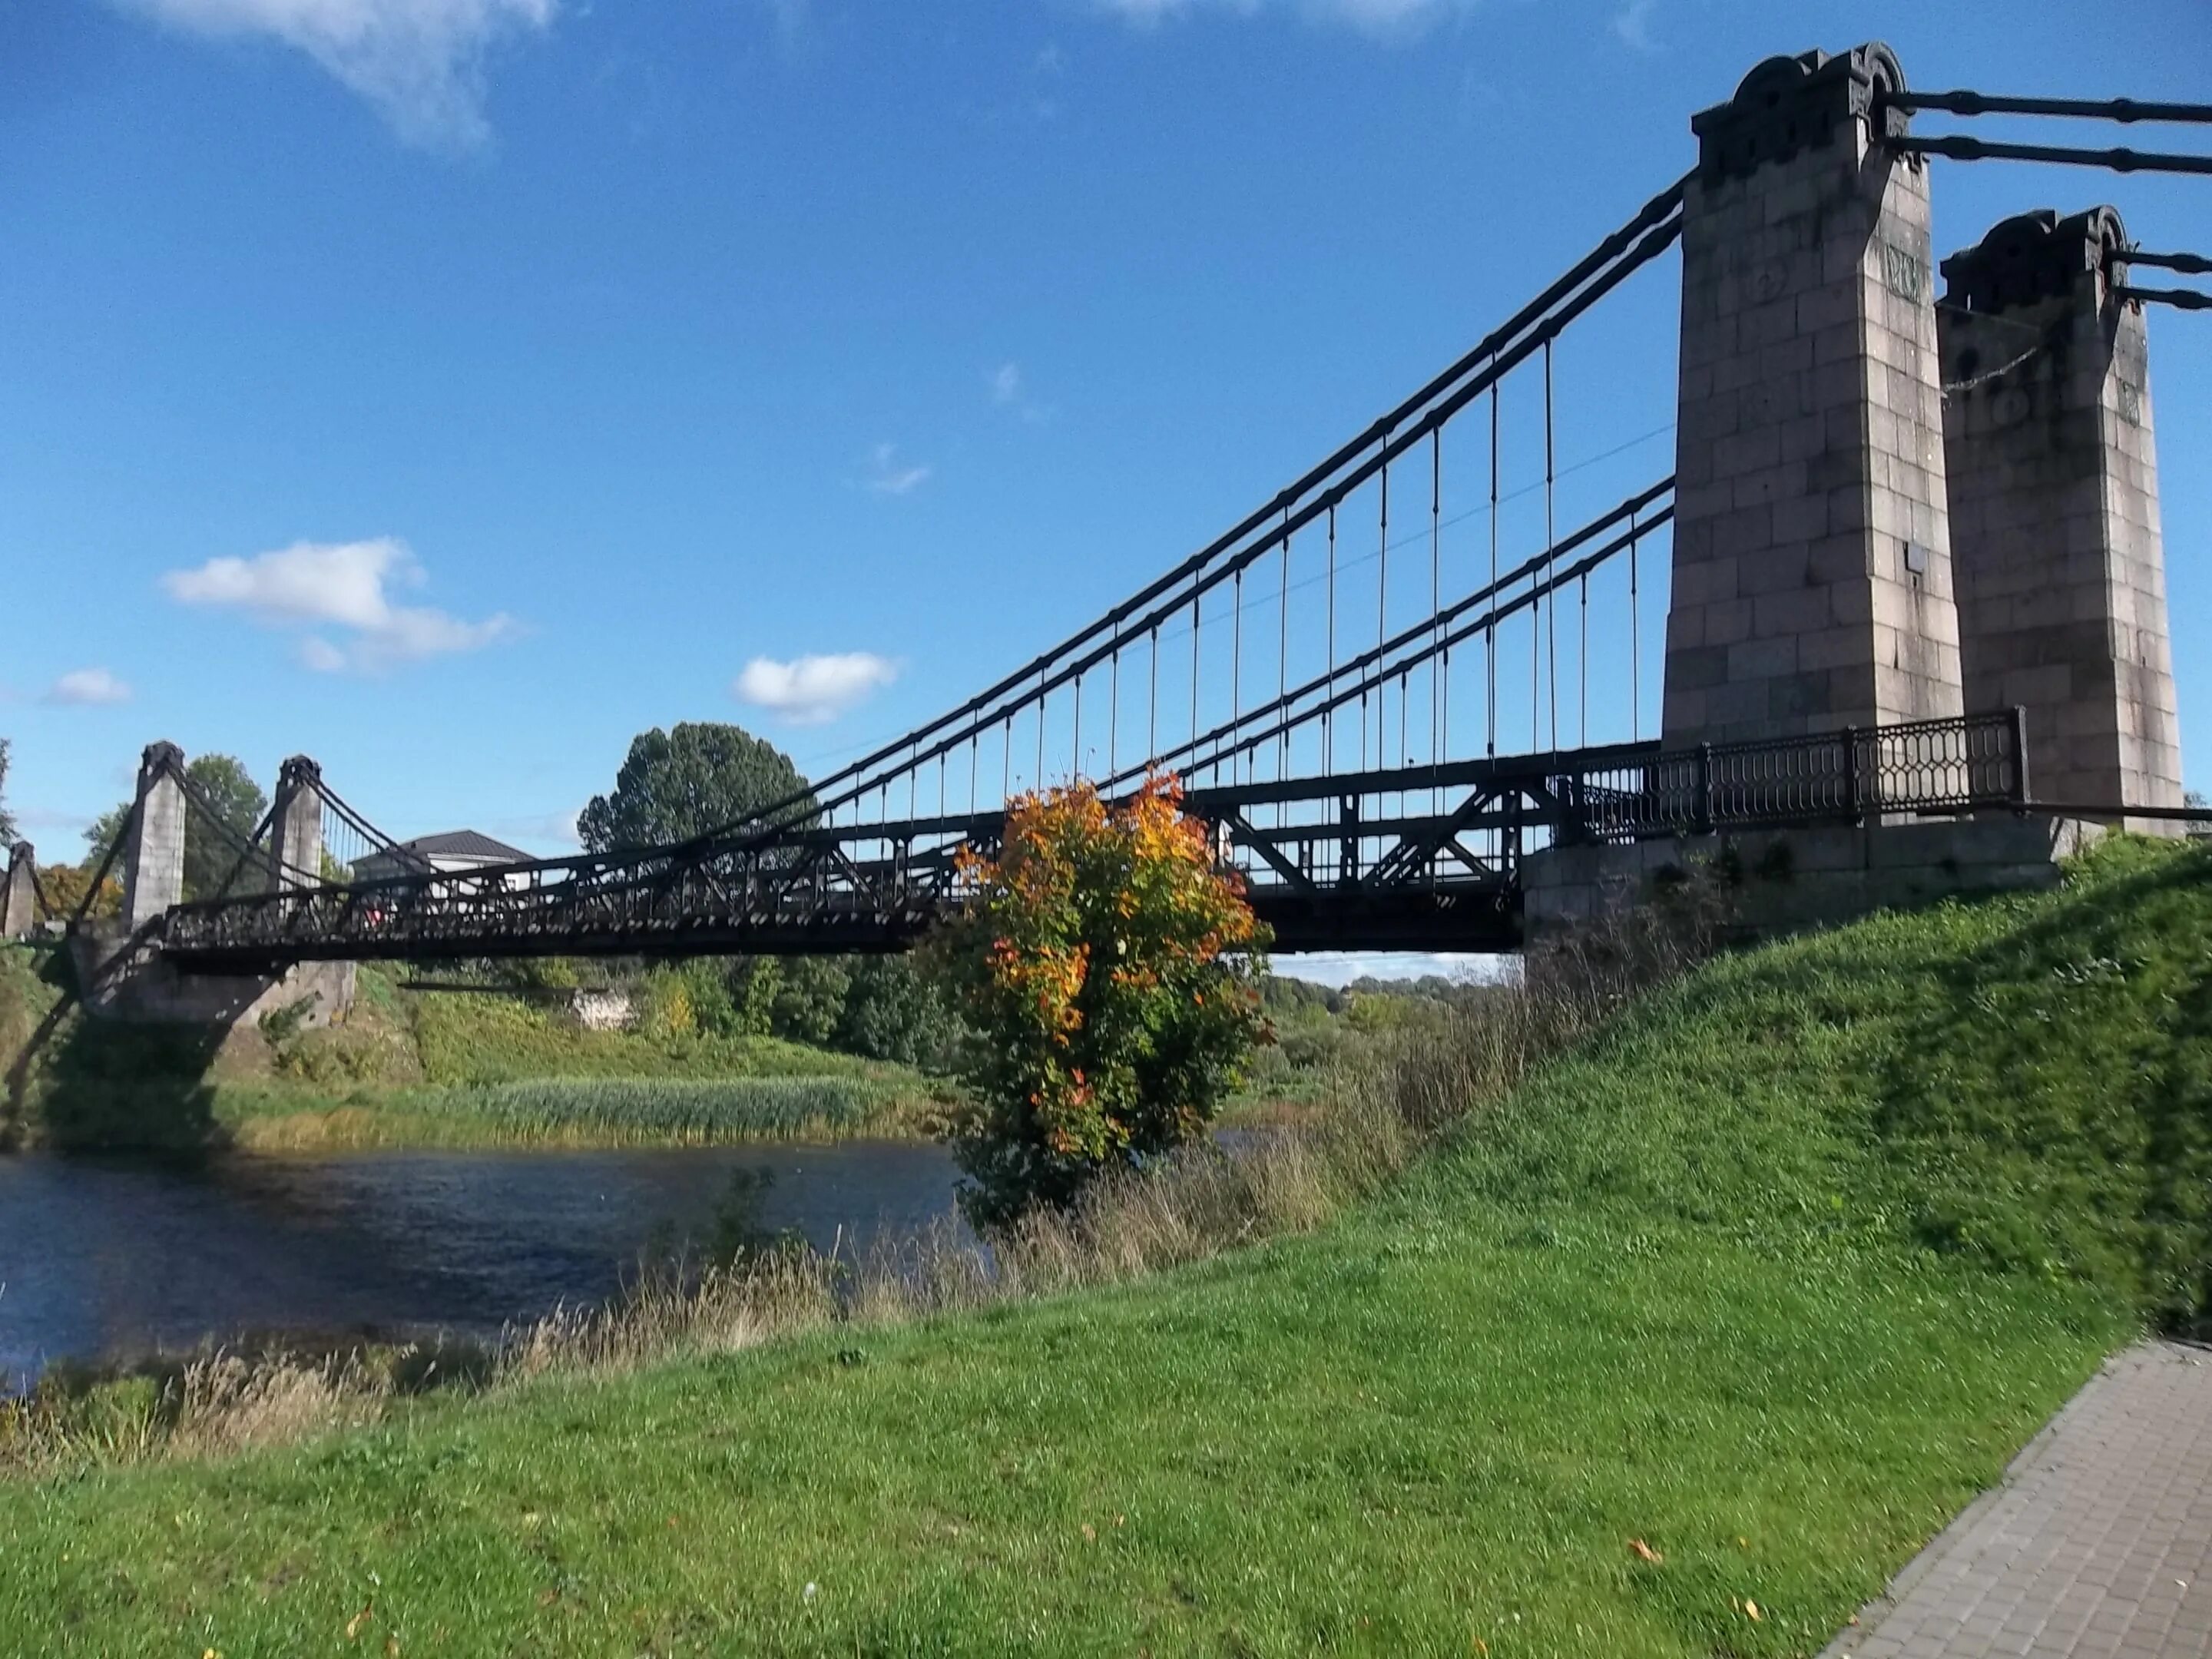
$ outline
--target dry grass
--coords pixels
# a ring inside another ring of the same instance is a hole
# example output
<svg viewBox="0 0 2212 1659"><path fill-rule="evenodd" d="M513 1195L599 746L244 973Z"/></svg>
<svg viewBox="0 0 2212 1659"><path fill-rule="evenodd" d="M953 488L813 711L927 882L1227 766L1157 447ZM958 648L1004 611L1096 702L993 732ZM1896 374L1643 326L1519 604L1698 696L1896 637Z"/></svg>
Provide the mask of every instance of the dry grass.
<svg viewBox="0 0 2212 1659"><path fill-rule="evenodd" d="M438 1389L504 1392L553 1375L619 1374L687 1356L730 1353L829 1326L872 1327L1139 1278L1272 1237L1309 1231L1384 1188L1468 1115L1511 1092L1534 1066L1571 1044L1641 994L1678 975L1711 951L1722 915L1712 888L1693 881L1667 906L1616 914L1529 957L1518 983L1492 988L1340 1063L1328 1079L1329 1109L1300 1123L1247 1131L1232 1143L1190 1146L1141 1170L1105 1176L1066 1211L1041 1211L981 1243L952 1221L854 1257L777 1243L724 1264L666 1265L642 1274L623 1297L605 1307L561 1309L485 1349L434 1346L349 1352L319 1361L217 1352L118 1380L56 1376L28 1400L0 1403L0 1471L215 1456L374 1422L398 1398Z"/></svg>

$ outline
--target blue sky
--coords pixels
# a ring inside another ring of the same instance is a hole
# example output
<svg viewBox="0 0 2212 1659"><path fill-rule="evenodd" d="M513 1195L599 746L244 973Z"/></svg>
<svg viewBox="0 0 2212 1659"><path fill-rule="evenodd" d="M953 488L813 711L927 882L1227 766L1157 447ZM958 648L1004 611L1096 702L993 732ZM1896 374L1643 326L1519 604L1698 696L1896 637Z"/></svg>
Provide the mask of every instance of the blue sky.
<svg viewBox="0 0 2212 1659"><path fill-rule="evenodd" d="M313 753L349 799L400 835L471 824L548 853L641 728L689 718L741 720L817 770L960 697L1204 542L1477 338L1692 160L1687 119L1767 52L1888 39L1915 84L2083 95L2203 96L2212 10L2200 0L2110 6L2012 0L2002 9L1729 0L0 0L0 697L12 804L33 837L73 858L80 824L119 797L144 742L238 753L265 780L287 753ZM1561 349L1562 463L1626 449L1585 477L1593 501L1669 466L1675 295L1671 263ZM2212 732L2212 687L2188 644L2212 625L2212 319L2154 315L2154 375L2185 742ZM2212 186L2075 171L1938 164L1937 243L1957 248L2011 211L2113 200L2146 246L2204 247Z"/></svg>

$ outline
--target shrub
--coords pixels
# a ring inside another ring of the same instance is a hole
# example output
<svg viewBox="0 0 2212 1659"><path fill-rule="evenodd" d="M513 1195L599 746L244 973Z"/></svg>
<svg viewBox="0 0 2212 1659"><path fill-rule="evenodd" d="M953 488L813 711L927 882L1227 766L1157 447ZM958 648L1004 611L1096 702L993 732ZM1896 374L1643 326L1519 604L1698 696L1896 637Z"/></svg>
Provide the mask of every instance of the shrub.
<svg viewBox="0 0 2212 1659"><path fill-rule="evenodd" d="M1234 872L1217 868L1207 826L1182 814L1173 780L1153 778L1126 805L1109 807L1087 782L1020 798L1010 806L1000 857L963 851L960 869L968 902L932 943L929 956L977 1034L962 1061L977 1100L957 1139L963 1208L978 1225L1002 1225L1038 1203L1065 1207L1103 1170L1139 1164L1203 1133L1266 1028L1255 982L1266 940Z"/></svg>

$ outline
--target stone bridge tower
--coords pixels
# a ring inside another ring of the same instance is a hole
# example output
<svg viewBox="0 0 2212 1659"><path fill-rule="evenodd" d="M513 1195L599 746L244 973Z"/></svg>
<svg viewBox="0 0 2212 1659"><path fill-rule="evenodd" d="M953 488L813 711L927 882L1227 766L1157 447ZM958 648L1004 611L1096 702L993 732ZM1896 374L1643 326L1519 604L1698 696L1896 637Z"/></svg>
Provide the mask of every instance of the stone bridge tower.
<svg viewBox="0 0 2212 1659"><path fill-rule="evenodd" d="M1951 387L1944 410L1966 695L1969 709L2024 708L2034 795L2063 805L2182 806L2182 788L2142 306L2113 298L2113 260L2128 245L2118 213L2105 206L2063 218L2047 210L2010 218L1941 266L1948 286L1940 320L1944 374ZM2184 827L2172 821L2131 820L2130 828L2172 834Z"/></svg>
<svg viewBox="0 0 2212 1659"><path fill-rule="evenodd" d="M1769 59L1750 71L1729 100L1693 117L1700 163L1686 186L1673 588L1667 644L1662 738L1671 746L1796 734L1960 714L1963 703L1948 521L1926 165L1887 148L1906 118L1878 105L1877 94L1905 84L1893 53L1875 43L1835 57L1818 51Z"/></svg>

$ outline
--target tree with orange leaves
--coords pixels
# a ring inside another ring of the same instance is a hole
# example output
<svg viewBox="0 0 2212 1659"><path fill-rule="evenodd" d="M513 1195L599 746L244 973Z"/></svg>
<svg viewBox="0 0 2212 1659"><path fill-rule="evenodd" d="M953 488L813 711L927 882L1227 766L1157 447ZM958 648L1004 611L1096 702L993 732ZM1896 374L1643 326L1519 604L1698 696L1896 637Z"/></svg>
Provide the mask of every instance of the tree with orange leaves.
<svg viewBox="0 0 2212 1659"><path fill-rule="evenodd" d="M1020 797L1009 805L1002 848L995 858L969 849L961 855L963 909L932 941L927 955L977 1034L964 1068L976 1103L957 1139L963 1208L977 1225L1003 1224L1035 1203L1066 1206L1102 1170L1139 1164L1204 1133L1255 1044L1267 1039L1255 983L1269 939L1248 903L1241 876L1218 866L1208 826L1182 813L1180 788L1171 777L1155 776L1126 802L1109 805L1087 781Z"/></svg>

